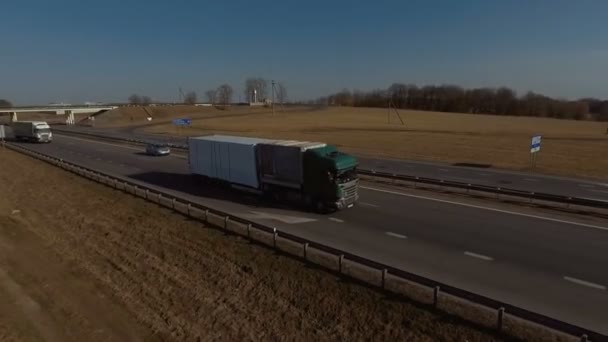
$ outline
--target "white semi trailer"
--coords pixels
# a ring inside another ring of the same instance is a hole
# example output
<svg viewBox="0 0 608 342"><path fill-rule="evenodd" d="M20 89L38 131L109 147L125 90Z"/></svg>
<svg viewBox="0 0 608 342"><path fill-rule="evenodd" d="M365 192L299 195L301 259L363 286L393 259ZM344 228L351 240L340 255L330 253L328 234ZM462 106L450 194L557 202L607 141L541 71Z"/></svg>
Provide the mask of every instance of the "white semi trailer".
<svg viewBox="0 0 608 342"><path fill-rule="evenodd" d="M284 140L276 140L234 136L212 135L213 136L193 137L189 138L189 167L192 174L224 183L236 188L270 196L281 202L291 201L303 203L321 212L352 207L358 199L358 179L356 171L357 161L353 156L340 152L333 146L325 143Z"/></svg>
<svg viewBox="0 0 608 342"><path fill-rule="evenodd" d="M44 142L48 143L52 141L52 134L51 129L47 122L41 121L15 121L10 124L16 140L21 140L37 142Z"/></svg>

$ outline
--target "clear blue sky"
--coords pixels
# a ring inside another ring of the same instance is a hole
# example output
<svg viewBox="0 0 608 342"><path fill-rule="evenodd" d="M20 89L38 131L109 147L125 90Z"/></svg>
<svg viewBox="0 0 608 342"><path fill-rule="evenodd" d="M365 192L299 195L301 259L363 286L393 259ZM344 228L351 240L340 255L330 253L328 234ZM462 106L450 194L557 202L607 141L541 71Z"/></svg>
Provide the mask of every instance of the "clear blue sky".
<svg viewBox="0 0 608 342"><path fill-rule="evenodd" d="M450 83L470 87L508 85L520 92L534 90L551 96L573 98L588 96L608 98L608 0L568 0L370 1L263 1L133 1L129 0L35 1L3 1L0 23L0 96L21 105L30 103L102 101L125 101L132 92L147 95L158 100L177 100L178 87L198 92L201 99L205 90L226 82L234 86L237 100L247 76L259 76L284 81L291 99L309 99L347 87L363 89L384 88L396 81L415 84Z"/></svg>

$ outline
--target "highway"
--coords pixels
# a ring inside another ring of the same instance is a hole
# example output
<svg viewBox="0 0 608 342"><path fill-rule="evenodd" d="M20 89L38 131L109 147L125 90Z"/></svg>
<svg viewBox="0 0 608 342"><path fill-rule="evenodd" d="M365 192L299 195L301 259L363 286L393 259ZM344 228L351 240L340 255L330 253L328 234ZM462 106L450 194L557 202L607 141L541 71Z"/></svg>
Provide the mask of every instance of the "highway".
<svg viewBox="0 0 608 342"><path fill-rule="evenodd" d="M52 144L23 144L28 148L86 166L172 191L190 199L313 240L480 294L607 334L608 330L608 290L608 221L595 218L586 219L498 204L362 183L358 207L329 215L319 215L262 201L256 197L195 184L189 176L185 158L178 156L150 157L143 154L143 148L61 135L57 130Z"/></svg>
<svg viewBox="0 0 608 342"><path fill-rule="evenodd" d="M361 168L371 170L454 181L483 185L510 188L518 190L540 192L566 196L608 201L608 178L604 181L594 181L572 178L551 176L528 172L520 172L487 168L460 166L438 163L415 161L382 159L358 156ZM186 145L186 138L182 137L161 136L143 133L134 128L127 129L119 128L106 129L83 127L61 127L60 129L72 130L99 134L126 139L136 139Z"/></svg>

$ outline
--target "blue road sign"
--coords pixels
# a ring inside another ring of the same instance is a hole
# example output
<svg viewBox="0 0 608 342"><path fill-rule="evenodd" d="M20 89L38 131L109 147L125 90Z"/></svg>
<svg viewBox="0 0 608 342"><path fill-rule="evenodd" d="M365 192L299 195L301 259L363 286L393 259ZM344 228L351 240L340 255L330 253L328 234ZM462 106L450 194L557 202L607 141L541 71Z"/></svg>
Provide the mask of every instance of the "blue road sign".
<svg viewBox="0 0 608 342"><path fill-rule="evenodd" d="M531 145L530 150L531 153L536 153L540 151L541 147L541 141L542 137L541 135L537 135L532 137Z"/></svg>
<svg viewBox="0 0 608 342"><path fill-rule="evenodd" d="M192 120L187 118L182 118L180 119L176 119L172 120L173 124L177 126L190 126L192 122Z"/></svg>

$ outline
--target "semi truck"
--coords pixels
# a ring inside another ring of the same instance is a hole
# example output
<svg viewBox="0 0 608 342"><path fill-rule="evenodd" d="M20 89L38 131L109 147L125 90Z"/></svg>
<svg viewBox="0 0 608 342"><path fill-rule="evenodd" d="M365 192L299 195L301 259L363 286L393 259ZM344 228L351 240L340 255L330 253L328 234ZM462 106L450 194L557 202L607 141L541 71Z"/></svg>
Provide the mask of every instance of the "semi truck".
<svg viewBox="0 0 608 342"><path fill-rule="evenodd" d="M205 180L215 180L228 185L233 188L267 196L275 200L283 202L287 201L303 204L321 213L352 207L358 199L358 185L359 181L356 170L359 162L352 156L338 151L336 147L325 143L287 140L279 140L221 135L211 135L199 137L189 137L188 142L189 151L188 158L190 173Z"/></svg>
<svg viewBox="0 0 608 342"><path fill-rule="evenodd" d="M37 142L43 142L50 143L52 140L52 134L51 129L47 122L41 121L13 121L11 125L15 139L19 140L23 140Z"/></svg>

